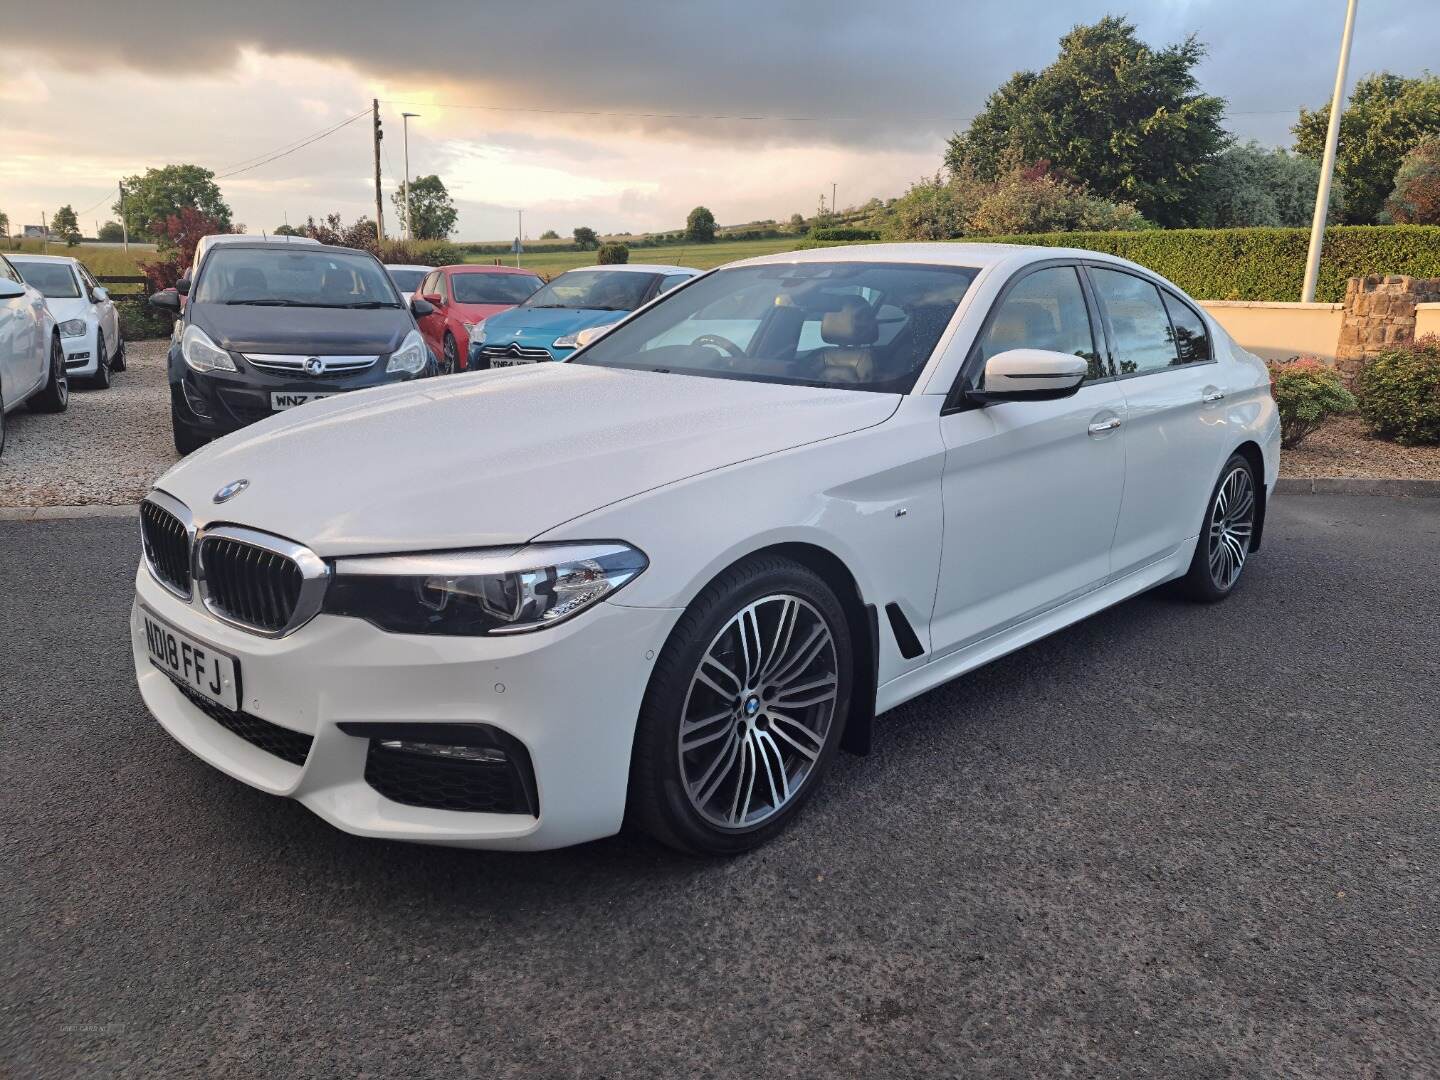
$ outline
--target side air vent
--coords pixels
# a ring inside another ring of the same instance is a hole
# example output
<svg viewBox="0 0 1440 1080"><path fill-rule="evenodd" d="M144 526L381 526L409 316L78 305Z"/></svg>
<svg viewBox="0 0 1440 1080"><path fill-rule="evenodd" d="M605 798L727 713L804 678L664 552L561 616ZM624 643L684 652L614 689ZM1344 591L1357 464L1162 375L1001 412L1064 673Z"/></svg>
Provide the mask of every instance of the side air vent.
<svg viewBox="0 0 1440 1080"><path fill-rule="evenodd" d="M898 647L903 658L913 659L923 654L924 649L914 630L897 603L891 602L886 605L885 610Z"/></svg>

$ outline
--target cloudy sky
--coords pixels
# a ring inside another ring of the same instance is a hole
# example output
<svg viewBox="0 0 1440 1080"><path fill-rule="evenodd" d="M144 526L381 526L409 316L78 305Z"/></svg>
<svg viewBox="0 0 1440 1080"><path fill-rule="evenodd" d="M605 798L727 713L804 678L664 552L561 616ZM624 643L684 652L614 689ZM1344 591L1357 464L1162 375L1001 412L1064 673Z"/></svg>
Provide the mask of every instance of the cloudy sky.
<svg viewBox="0 0 1440 1080"><path fill-rule="evenodd" d="M1345 0L1014 0L504 0L244 0L50 0L9 5L0 30L0 204L15 228L70 202L87 232L108 217L116 178L156 165L191 161L215 170L235 216L253 232L338 209L348 219L374 210L368 115L288 155L254 165L381 102L386 196L404 175L400 113L411 110L410 163L413 174L439 172L460 207L460 239L513 237L520 208L527 236L587 224L604 231L676 228L694 204L708 204L723 225L811 211L836 182L842 207L901 193L910 180L937 169L946 137L982 107L986 95L1015 69L1044 67L1069 26L1125 10L1151 45L1166 45L1195 32L1211 51L1200 73L1205 88L1228 99L1230 130L1269 145L1286 144L1298 107L1328 100ZM1434 20L1411 0L1362 0L1350 77L1382 69L1413 75L1436 62Z"/></svg>

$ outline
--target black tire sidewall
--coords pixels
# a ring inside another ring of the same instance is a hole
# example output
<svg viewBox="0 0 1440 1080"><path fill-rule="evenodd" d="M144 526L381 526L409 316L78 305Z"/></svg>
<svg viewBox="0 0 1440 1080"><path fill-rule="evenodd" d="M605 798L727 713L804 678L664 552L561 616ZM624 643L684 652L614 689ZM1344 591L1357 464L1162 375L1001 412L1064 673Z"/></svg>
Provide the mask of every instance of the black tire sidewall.
<svg viewBox="0 0 1440 1080"><path fill-rule="evenodd" d="M758 559L728 569L698 596L672 632L656 664L641 708L632 763L630 817L661 841L691 854L731 855L757 847L785 828L816 792L842 737L852 689L853 647L849 624L839 600L821 577L799 563L776 557ZM693 673L715 636L736 612L761 597L786 592L805 598L828 623L835 645L837 665L837 703L825 747L800 792L787 806L767 820L744 830L721 830L701 817L686 796L680 771L678 747L680 713Z"/></svg>
<svg viewBox="0 0 1440 1080"><path fill-rule="evenodd" d="M1213 487L1205 512L1194 556L1186 580L1186 585L1192 596L1203 601L1212 602L1221 600L1233 593L1244 575L1243 570L1228 587L1221 589L1214 581L1209 564L1209 536L1221 487L1236 467L1243 467L1249 475L1258 502L1259 483L1252 464L1244 455L1237 452L1230 456L1221 470Z"/></svg>
<svg viewBox="0 0 1440 1080"><path fill-rule="evenodd" d="M93 378L94 383L97 388L104 389L110 386L110 370L106 352L103 331L97 331L96 347L97 365L96 372Z"/></svg>
<svg viewBox="0 0 1440 1080"><path fill-rule="evenodd" d="M444 360L446 374L452 374L458 371L459 360L458 355L458 344L452 334L447 331L442 342L442 353Z"/></svg>

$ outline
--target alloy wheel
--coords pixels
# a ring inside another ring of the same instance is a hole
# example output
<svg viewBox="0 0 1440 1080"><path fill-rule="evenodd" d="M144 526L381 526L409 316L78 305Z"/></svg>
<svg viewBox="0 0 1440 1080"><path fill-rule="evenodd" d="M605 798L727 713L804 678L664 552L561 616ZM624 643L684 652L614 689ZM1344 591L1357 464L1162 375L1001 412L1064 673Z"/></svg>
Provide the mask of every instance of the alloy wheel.
<svg viewBox="0 0 1440 1080"><path fill-rule="evenodd" d="M1253 532L1256 507L1253 482L1249 469L1238 465L1223 480L1217 493L1211 516L1208 554L1211 577L1216 587L1223 591L1232 587L1243 569Z"/></svg>
<svg viewBox="0 0 1440 1080"><path fill-rule="evenodd" d="M62 408L68 403L69 388L68 377L66 373L63 348L57 340L52 347L52 362L53 372L52 376L55 381L56 391L56 400Z"/></svg>
<svg viewBox="0 0 1440 1080"><path fill-rule="evenodd" d="M454 338L447 334L443 343L443 348L446 364L446 374L452 374L458 370L458 346Z"/></svg>
<svg viewBox="0 0 1440 1080"><path fill-rule="evenodd" d="M727 830L749 829L770 817L794 800L811 776L827 744L836 710L839 677L835 643L829 624L809 602L792 594L773 594L754 601L731 617L703 653L691 680L682 711L678 744L681 774L690 806L709 823Z"/></svg>

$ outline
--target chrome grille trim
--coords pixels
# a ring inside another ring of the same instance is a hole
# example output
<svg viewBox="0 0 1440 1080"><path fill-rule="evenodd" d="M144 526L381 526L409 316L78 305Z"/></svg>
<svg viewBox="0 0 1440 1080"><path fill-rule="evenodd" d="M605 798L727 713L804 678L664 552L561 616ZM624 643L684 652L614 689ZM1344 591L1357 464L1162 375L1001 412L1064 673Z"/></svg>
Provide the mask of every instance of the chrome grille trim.
<svg viewBox="0 0 1440 1080"><path fill-rule="evenodd" d="M208 613L223 622L259 636L274 638L284 637L306 624L320 611L331 572L327 563L305 546L245 527L225 525L200 531L195 546L194 575L199 597Z"/></svg>
<svg viewBox="0 0 1440 1080"><path fill-rule="evenodd" d="M193 588L193 571L191 559L196 530L192 514L182 502L160 490L152 490L142 502L140 509L142 550L142 558L152 578L170 593L186 601L191 599Z"/></svg>
<svg viewBox="0 0 1440 1080"><path fill-rule="evenodd" d="M486 345L481 347L482 354L491 357L512 357L549 360L553 357L548 349L541 347L526 347L513 342L507 345Z"/></svg>
<svg viewBox="0 0 1440 1080"><path fill-rule="evenodd" d="M321 356L310 354L256 354L240 353L246 361L261 370L312 377L322 377L357 372L373 366L379 359L379 355ZM313 374L305 369L306 362L311 359L320 361L321 369Z"/></svg>

